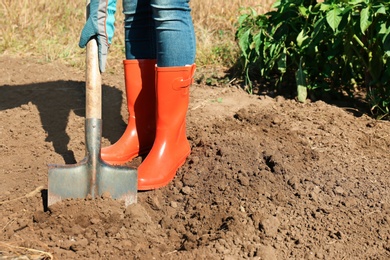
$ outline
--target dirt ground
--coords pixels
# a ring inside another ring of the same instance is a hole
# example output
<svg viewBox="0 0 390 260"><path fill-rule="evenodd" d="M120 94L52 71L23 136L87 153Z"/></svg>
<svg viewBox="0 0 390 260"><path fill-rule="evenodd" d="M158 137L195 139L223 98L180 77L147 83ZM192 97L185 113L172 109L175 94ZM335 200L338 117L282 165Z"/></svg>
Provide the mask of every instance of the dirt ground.
<svg viewBox="0 0 390 260"><path fill-rule="evenodd" d="M0 60L0 230L0 259L124 259L390 259L390 155L390 122L373 120L354 104L340 101L337 105L320 101L303 104L281 96L249 95L232 83L211 87L197 81L192 87L187 129L192 152L172 183L158 190L138 193L138 203L126 208L123 203L105 197L93 200L66 200L46 209L48 163L71 164L85 157L84 127L84 72L67 66L55 63L37 63L32 60L3 56ZM109 145L119 138L126 125L127 113L125 107L123 77L121 73L104 75L103 128L102 146ZM134 166L142 159L136 158Z"/></svg>

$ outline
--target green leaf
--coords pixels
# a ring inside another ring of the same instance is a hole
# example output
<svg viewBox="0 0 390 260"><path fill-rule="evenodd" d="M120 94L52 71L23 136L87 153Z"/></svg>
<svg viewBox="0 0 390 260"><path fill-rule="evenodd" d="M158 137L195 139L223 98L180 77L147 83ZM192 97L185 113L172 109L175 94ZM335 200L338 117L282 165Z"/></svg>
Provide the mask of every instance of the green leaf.
<svg viewBox="0 0 390 260"><path fill-rule="evenodd" d="M281 1L279 0L275 2L272 6L273 9L276 9L280 7L281 3Z"/></svg>
<svg viewBox="0 0 390 260"><path fill-rule="evenodd" d="M240 36L239 41L239 45L245 57L247 57L247 51L249 47L249 37L251 33L251 29L248 29Z"/></svg>
<svg viewBox="0 0 390 260"><path fill-rule="evenodd" d="M381 4L377 11L376 10L375 14L382 14L386 15L386 10L385 6L384 6Z"/></svg>
<svg viewBox="0 0 390 260"><path fill-rule="evenodd" d="M242 14L244 15L240 15L238 19L239 26L240 24L241 26L244 22L245 21L246 21L249 16L248 14Z"/></svg>
<svg viewBox="0 0 390 260"><path fill-rule="evenodd" d="M388 34L390 31L390 27L387 27L385 23L383 23L378 26L380 26L380 30L379 30L378 34Z"/></svg>
<svg viewBox="0 0 390 260"><path fill-rule="evenodd" d="M300 13L303 17L308 18L308 8L305 8L307 7L301 5L301 6L298 7Z"/></svg>
<svg viewBox="0 0 390 260"><path fill-rule="evenodd" d="M255 17L259 14L257 12L254 8L250 8L251 12L251 16L254 17Z"/></svg>
<svg viewBox="0 0 390 260"><path fill-rule="evenodd" d="M372 9L368 6L361 10L360 17L360 28L362 33L365 34L365 32L372 23L371 10Z"/></svg>
<svg viewBox="0 0 390 260"><path fill-rule="evenodd" d="M341 13L340 9L336 8L331 10L326 14L326 19L329 25L332 29L335 33L336 32L339 25L342 19L341 14Z"/></svg>
<svg viewBox="0 0 390 260"><path fill-rule="evenodd" d="M259 56L261 55L260 50L261 45L262 43L261 38L261 34L259 33L257 34L253 37L253 40L255 44L255 50L257 55Z"/></svg>
<svg viewBox="0 0 390 260"><path fill-rule="evenodd" d="M320 11L324 11L324 12L328 11L331 7L331 5L325 3L321 3L320 10Z"/></svg>
<svg viewBox="0 0 390 260"><path fill-rule="evenodd" d="M304 28L298 35L296 40L297 42L297 46L300 47L302 46L303 41L307 39L308 38L307 34L305 37L304 34Z"/></svg>
<svg viewBox="0 0 390 260"><path fill-rule="evenodd" d="M350 5L357 5L361 3L365 2L365 0L351 0L347 3Z"/></svg>
<svg viewBox="0 0 390 260"><path fill-rule="evenodd" d="M298 96L297 97L298 101L303 103L306 101L307 95L307 89L306 74L303 69L302 66L302 60L301 58L298 69L296 73L297 92Z"/></svg>

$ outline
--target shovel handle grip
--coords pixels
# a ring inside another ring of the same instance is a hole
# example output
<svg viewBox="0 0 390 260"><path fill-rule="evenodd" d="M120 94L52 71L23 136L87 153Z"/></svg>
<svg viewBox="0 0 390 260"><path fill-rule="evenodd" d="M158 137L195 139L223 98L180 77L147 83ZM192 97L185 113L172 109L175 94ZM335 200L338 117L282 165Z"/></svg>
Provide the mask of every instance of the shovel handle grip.
<svg viewBox="0 0 390 260"><path fill-rule="evenodd" d="M86 118L92 118L101 119L102 117L101 112L102 108L101 97L102 93L101 82L101 76L99 68L98 52L98 48L96 39L92 38L87 44L86 49Z"/></svg>

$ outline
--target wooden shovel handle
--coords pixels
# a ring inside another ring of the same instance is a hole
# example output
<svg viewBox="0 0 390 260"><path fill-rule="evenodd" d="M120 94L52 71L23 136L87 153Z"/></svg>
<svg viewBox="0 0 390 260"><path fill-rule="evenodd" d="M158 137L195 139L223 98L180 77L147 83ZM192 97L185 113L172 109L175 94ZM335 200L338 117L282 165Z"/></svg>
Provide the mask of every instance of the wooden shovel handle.
<svg viewBox="0 0 390 260"><path fill-rule="evenodd" d="M92 39L87 43L86 50L86 118L92 118L101 119L102 117L101 112L102 108L101 97L102 93L101 82L101 76L99 68L98 52L98 48L96 39Z"/></svg>
<svg viewBox="0 0 390 260"><path fill-rule="evenodd" d="M99 67L98 50L97 39L93 38L87 43L86 50L86 119L94 118L97 119L102 119L102 106L101 97L102 93L101 80L101 76ZM86 0L86 21L89 16L89 8L90 0Z"/></svg>

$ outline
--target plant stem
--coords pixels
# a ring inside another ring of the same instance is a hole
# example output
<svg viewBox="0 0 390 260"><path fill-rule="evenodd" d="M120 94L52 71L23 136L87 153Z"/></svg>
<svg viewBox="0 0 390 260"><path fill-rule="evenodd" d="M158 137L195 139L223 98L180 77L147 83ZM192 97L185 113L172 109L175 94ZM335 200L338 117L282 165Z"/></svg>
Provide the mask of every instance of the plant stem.
<svg viewBox="0 0 390 260"><path fill-rule="evenodd" d="M368 49L364 44L356 35L355 33L353 36L353 40L354 38L360 46L368 53L369 53L369 50Z"/></svg>

